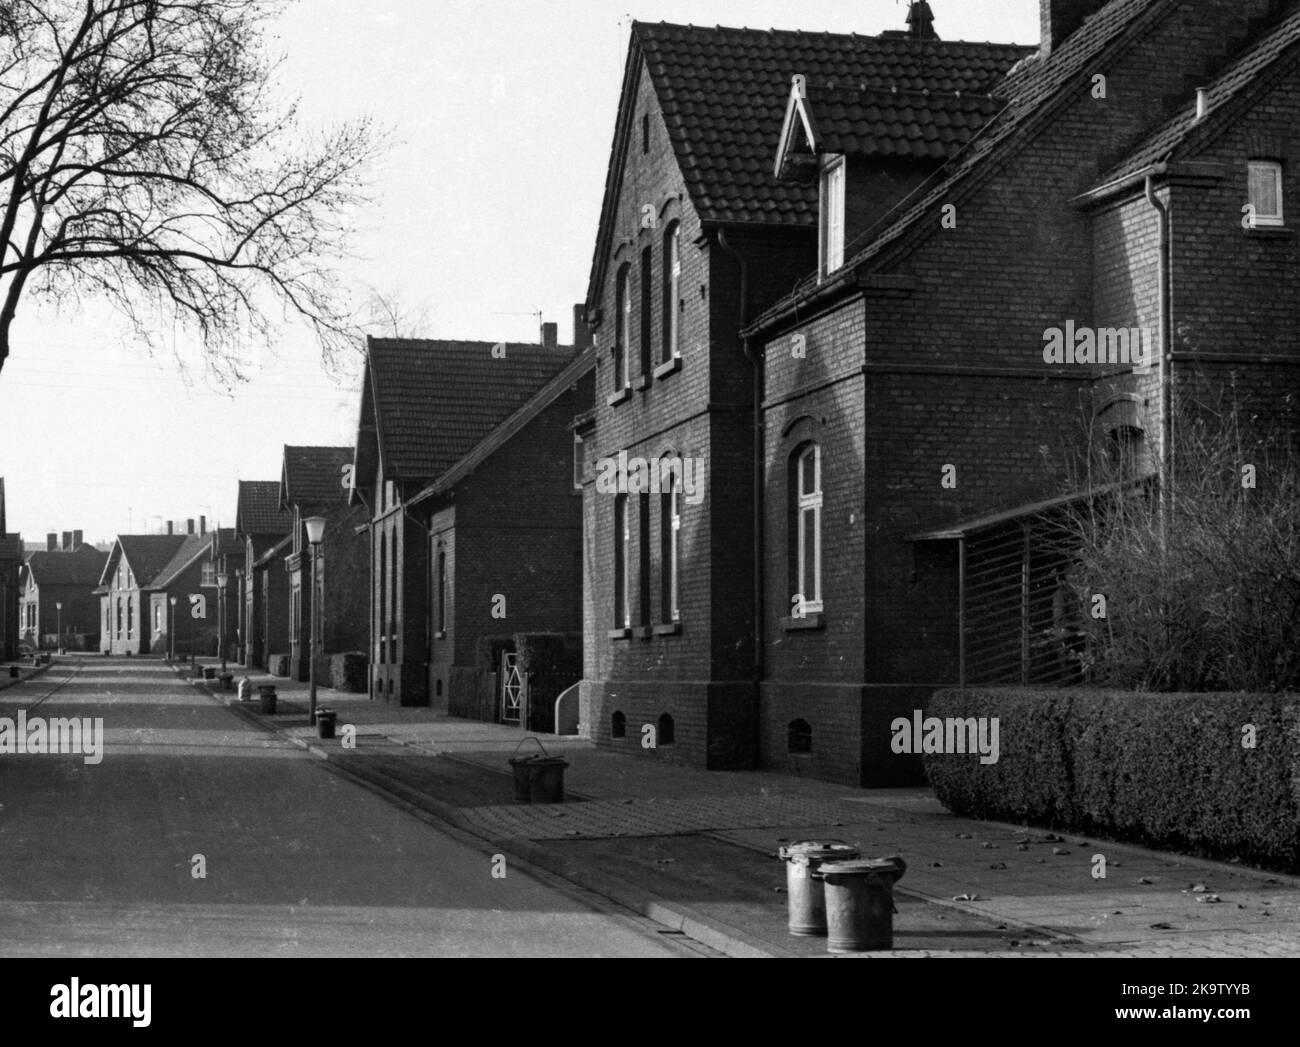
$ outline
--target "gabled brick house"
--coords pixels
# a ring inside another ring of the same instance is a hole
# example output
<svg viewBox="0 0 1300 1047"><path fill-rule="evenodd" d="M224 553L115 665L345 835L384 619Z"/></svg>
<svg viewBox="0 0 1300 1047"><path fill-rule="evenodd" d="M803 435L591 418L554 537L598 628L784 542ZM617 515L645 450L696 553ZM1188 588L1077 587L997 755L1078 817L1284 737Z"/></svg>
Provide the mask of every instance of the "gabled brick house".
<svg viewBox="0 0 1300 1047"><path fill-rule="evenodd" d="M568 391L583 379L575 372L562 388L547 385L575 361L576 347L558 345L555 324L545 324L540 344L384 339L368 340L351 499L368 514L370 580L370 695L406 705L449 708L452 666L472 667L477 637L511 628L577 628L579 582L570 570L580 547L572 488L572 437L564 427L584 405ZM526 407L536 410L514 435L510 456L470 458L507 423ZM491 619L493 594L516 594L505 622ZM574 315L580 347L586 337L581 308ZM538 407L538 392L546 388L551 399ZM558 619L553 615L557 603L566 609ZM562 567L551 577L554 557ZM462 556L456 558L458 532Z"/></svg>
<svg viewBox="0 0 1300 1047"><path fill-rule="evenodd" d="M755 642L760 596L755 577L756 405L762 398L761 375L739 330L815 268L826 231L820 227L818 169L798 158L808 149L791 124L805 119L791 107L792 77L803 76L818 123L854 148L853 166L843 181L855 187L854 208L840 209L836 230L865 228L969 142L992 103L927 105L927 94L986 93L1028 49L1013 46L940 42L918 4L910 31L877 37L634 24L616 126L587 302L597 349L596 407L577 427L583 450L585 573L585 667L580 716L598 743L640 752L641 725L658 726L658 755L716 768L751 767L758 758L760 649ZM637 461L671 481L648 490L598 482L615 459L621 471ZM878 118L863 130L838 118L839 107L861 105L858 93L868 93ZM778 182L773 165L780 144L783 160L801 173ZM684 469L697 463L694 492Z"/></svg>
<svg viewBox="0 0 1300 1047"><path fill-rule="evenodd" d="M30 554L21 571L20 631L24 639L36 647L63 645L56 637L61 630L64 637L76 638L77 649L99 650L100 606L95 591L102 576L107 557L97 549L80 541L81 532L73 532L65 548L48 549Z"/></svg>
<svg viewBox="0 0 1300 1047"><path fill-rule="evenodd" d="M265 566L259 563L269 551L289 537L293 517L280 506L280 483L276 481L240 481L238 489L235 534L243 543L243 554L239 564L240 580L239 618L237 628L243 652L239 659L249 668L267 668L266 656L269 652L267 631L271 622L279 623L280 631L269 638L272 643L283 645L283 652L287 654L289 611L286 598L283 607L268 614L267 605L273 593ZM288 593L288 579L282 568L275 578L284 593Z"/></svg>
<svg viewBox="0 0 1300 1047"><path fill-rule="evenodd" d="M218 639L220 631L219 594L211 554L215 535L200 533L186 535L170 560L158 573L150 585L148 608L149 650L140 652L161 656L171 651L178 655L210 657L218 653ZM174 629L174 638L168 635ZM172 599L176 600L173 612Z"/></svg>
<svg viewBox="0 0 1300 1047"><path fill-rule="evenodd" d="M118 535L101 574L99 589L101 596L101 652L117 655L143 655L153 652L152 641L156 633L149 619L155 579L166 569L191 536L173 535Z"/></svg>
<svg viewBox="0 0 1300 1047"><path fill-rule="evenodd" d="M349 506L350 474L354 457L353 447L305 447L285 446L279 500L280 508L291 514L290 543L284 561L290 584L289 635L290 677L304 682L309 679L313 593L321 598L318 656L323 660L336 653L365 651L367 639L365 612L369 586L367 543L357 529L367 520L363 508ZM316 515L327 520L323 539L313 558L304 521ZM325 679L323 666L318 666L317 679ZM308 574L308 560L312 560L312 574Z"/></svg>
<svg viewBox="0 0 1300 1047"><path fill-rule="evenodd" d="M1283 208L1300 198L1300 13L1293 2L1043 1L1041 49L988 91L1000 107L978 136L895 210L823 256L803 284L746 328L763 361L762 552L753 571L763 582L759 764L867 785L886 784L915 774L914 762L890 754L890 721L910 714L935 687L960 683L1065 682L1060 660L1039 641L1054 632L1053 578L1059 566L1042 542L1073 464L1122 444L1142 472L1159 471L1168 451L1166 429L1177 399L1198 389L1224 390L1293 432L1300 431L1300 254ZM1052 332L1089 329L1109 351L1058 359ZM822 175L856 145L829 132L809 151ZM1150 332L1150 354L1125 356L1118 332Z"/></svg>
<svg viewBox="0 0 1300 1047"><path fill-rule="evenodd" d="M23 561L23 544L20 535L7 533L4 478L0 476L0 660L15 660L19 653L19 594L20 590L19 571Z"/></svg>

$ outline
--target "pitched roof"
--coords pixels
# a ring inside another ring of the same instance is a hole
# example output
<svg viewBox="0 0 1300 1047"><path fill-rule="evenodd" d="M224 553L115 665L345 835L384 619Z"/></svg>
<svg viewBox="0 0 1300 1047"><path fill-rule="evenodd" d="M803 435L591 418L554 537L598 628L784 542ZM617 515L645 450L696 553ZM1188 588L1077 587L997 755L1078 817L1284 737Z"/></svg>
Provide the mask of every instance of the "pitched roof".
<svg viewBox="0 0 1300 1047"><path fill-rule="evenodd" d="M100 580L101 585L106 584L108 571L120 556L124 556L133 573L139 588L149 588L153 580L168 563L186 540L186 536L176 535L118 535L113 551L106 562Z"/></svg>
<svg viewBox="0 0 1300 1047"><path fill-rule="evenodd" d="M657 94L668 135L694 207L704 225L756 223L812 230L817 223L817 187L804 184L776 182L772 169L793 76L802 75L810 82L888 92L898 89L900 97L882 105L870 128L861 129L895 156L932 156L929 144L915 137L916 104L908 114L907 93L988 92L1030 48L1020 45L913 39L904 33L875 36L634 22L608 169L588 299L594 301L613 234L614 213L623 167L636 120L633 111L643 61Z"/></svg>
<svg viewBox="0 0 1300 1047"><path fill-rule="evenodd" d="M240 481L239 486L235 530L240 535L271 535L288 533L292 525L291 515L280 508L280 481Z"/></svg>
<svg viewBox="0 0 1300 1047"><path fill-rule="evenodd" d="M1171 120L1158 130L1122 162L1099 180L1099 188L1120 181L1157 163L1169 161L1178 155L1194 152L1198 145L1226 129L1236 108L1234 104L1248 98L1270 70L1282 71L1293 66L1300 58L1300 10L1291 14L1232 63L1206 89L1207 118L1197 118L1198 106L1195 97Z"/></svg>
<svg viewBox="0 0 1300 1047"><path fill-rule="evenodd" d="M448 469L575 358L571 346L546 347L536 344L506 344L504 358L493 357L493 343L370 338L369 343L360 428L374 424L386 478L419 482L430 480Z"/></svg>
<svg viewBox="0 0 1300 1047"><path fill-rule="evenodd" d="M148 588L161 589L173 584L182 573L196 562L206 558L211 549L212 539L211 534L183 536L182 543L170 560L158 573Z"/></svg>
<svg viewBox="0 0 1300 1047"><path fill-rule="evenodd" d="M264 566L279 558L283 558L284 554L291 550L294 536L290 534L285 536L282 540L262 554L254 563L254 568Z"/></svg>
<svg viewBox="0 0 1300 1047"><path fill-rule="evenodd" d="M280 494L281 504L285 506L321 506L346 502L349 492L342 485L344 467L352 463L354 455L353 447L307 447L285 446Z"/></svg>
<svg viewBox="0 0 1300 1047"><path fill-rule="evenodd" d="M27 561L27 568L37 585L87 585L93 588L99 584L108 556L89 545L83 545L74 551L40 551L32 553Z"/></svg>
<svg viewBox="0 0 1300 1047"><path fill-rule="evenodd" d="M498 425L467 454L434 481L428 485L411 500L413 504L451 488L517 435L561 395L595 367L598 352L593 348L583 352L516 411Z"/></svg>
<svg viewBox="0 0 1300 1047"><path fill-rule="evenodd" d="M225 556L242 555L244 545L237 540L234 528L221 528L209 534L211 551L214 558Z"/></svg>
<svg viewBox="0 0 1300 1047"><path fill-rule="evenodd" d="M961 201L978 183L979 178L990 174L1028 139L1027 128L1045 126L1058 105L1069 104L1078 94L1064 89L1078 78L1095 73L1114 54L1142 35L1142 31L1178 7L1178 0L1111 0L1062 43L1046 60L1025 61L993 91L1007 100L1005 106L965 147L918 190L845 248L845 264L836 276L820 283L815 272L749 326L755 331L812 295L830 294L856 280L859 266L875 271L887 268L895 251L940 227L926 218L941 204Z"/></svg>

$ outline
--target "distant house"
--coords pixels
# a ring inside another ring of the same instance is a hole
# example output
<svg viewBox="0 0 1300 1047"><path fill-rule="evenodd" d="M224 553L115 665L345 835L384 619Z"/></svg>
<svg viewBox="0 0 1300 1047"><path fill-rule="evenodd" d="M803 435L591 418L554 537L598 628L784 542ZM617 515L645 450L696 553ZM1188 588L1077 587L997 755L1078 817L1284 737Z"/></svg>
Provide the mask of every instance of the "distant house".
<svg viewBox="0 0 1300 1047"><path fill-rule="evenodd" d="M245 547L233 528L220 528L210 533L209 564L205 573L217 590L212 613L217 616L219 638L223 637L226 650L218 655L229 661L242 662L238 649L240 645L239 619L242 602L241 579L245 563Z"/></svg>
<svg viewBox="0 0 1300 1047"><path fill-rule="evenodd" d="M290 677L302 681L308 680L313 591L321 596L322 604L319 620L318 656L365 650L367 641L366 618L369 583L367 542L357 529L367 521L364 509L349 505L350 477L354 456L353 447L285 447L279 505L292 514L291 548L284 561L290 582ZM312 556L304 521L314 516L326 519L324 537L314 556L313 575L307 575L307 562Z"/></svg>
<svg viewBox="0 0 1300 1047"><path fill-rule="evenodd" d="M157 631L146 618L151 612L151 599L154 592L154 581L172 561L187 540L187 535L121 535L116 538L101 575L99 588L101 610L100 651L115 655L139 655L152 653Z"/></svg>
<svg viewBox="0 0 1300 1047"><path fill-rule="evenodd" d="M267 577L267 567L259 563L269 551L289 538L293 516L280 507L280 483L276 481L241 481L239 485L235 529L235 537L243 543L243 554L236 571L239 581L239 615L236 630L240 648L235 659L250 668L266 668L268 623L276 621L282 631L270 638L283 646L288 643L288 580L281 566L277 580L286 598L284 607L268 616L267 605L271 593Z"/></svg>
<svg viewBox="0 0 1300 1047"><path fill-rule="evenodd" d="M37 647L67 646L80 650L98 650L101 617L96 593L108 555L81 541L82 531L65 533L62 548L54 548L56 535L48 535L47 549L30 554L21 572L20 629L23 639Z"/></svg>
<svg viewBox="0 0 1300 1047"><path fill-rule="evenodd" d="M266 670L273 669L271 658L284 655L286 662L285 670L275 669L279 675L287 675L287 658L289 653L292 609L290 595L290 579L287 562L293 548L293 534L287 533L253 561L251 589L254 602L253 619L256 627L253 636L254 660L244 662L248 666Z"/></svg>
<svg viewBox="0 0 1300 1047"><path fill-rule="evenodd" d="M149 588L149 626L153 653L161 655L166 653L161 645L166 643L171 652L193 656L211 656L216 653L219 628L218 605L219 596L211 554L214 535L186 535L171 559L157 575ZM173 628L175 636L168 636Z"/></svg>
<svg viewBox="0 0 1300 1047"><path fill-rule="evenodd" d="M7 533L4 480L0 476L0 660L13 660L19 656L19 571L23 558L23 544L20 535Z"/></svg>
<svg viewBox="0 0 1300 1047"><path fill-rule="evenodd" d="M588 343L584 312L574 310L578 347L557 345L555 324L543 325L540 344L378 339L369 340L358 433L352 501L368 507L371 576L370 611L371 694L409 706L429 705L461 715L480 715L475 696L476 643L482 638L522 631L580 631L580 503L573 492L571 418L589 404L594 358L579 353ZM491 719L495 703L486 702L485 717Z"/></svg>

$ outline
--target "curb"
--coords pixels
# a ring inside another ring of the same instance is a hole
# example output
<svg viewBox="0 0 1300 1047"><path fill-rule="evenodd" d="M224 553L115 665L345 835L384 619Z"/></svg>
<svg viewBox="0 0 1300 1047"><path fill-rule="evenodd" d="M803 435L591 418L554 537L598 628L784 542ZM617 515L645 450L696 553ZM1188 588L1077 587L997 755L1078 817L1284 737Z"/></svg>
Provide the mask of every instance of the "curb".
<svg viewBox="0 0 1300 1047"><path fill-rule="evenodd" d="M56 663L52 659L50 663L35 667L30 667L34 670L25 676L21 676L16 679L11 679L7 677L0 679L0 691L28 682L41 676L53 668Z"/></svg>
<svg viewBox="0 0 1300 1047"><path fill-rule="evenodd" d="M799 954L753 938L743 932L676 903L670 903L617 876L581 868L563 854L530 840L495 840L476 831L457 809L363 764L352 767L315 744L285 732L262 718L260 714L213 691L203 679L192 679L188 682L250 723L308 752L319 760L323 768L343 778L369 786L503 852L554 875L579 888L598 894L621 906L732 958L795 957ZM455 761L481 768L470 761Z"/></svg>

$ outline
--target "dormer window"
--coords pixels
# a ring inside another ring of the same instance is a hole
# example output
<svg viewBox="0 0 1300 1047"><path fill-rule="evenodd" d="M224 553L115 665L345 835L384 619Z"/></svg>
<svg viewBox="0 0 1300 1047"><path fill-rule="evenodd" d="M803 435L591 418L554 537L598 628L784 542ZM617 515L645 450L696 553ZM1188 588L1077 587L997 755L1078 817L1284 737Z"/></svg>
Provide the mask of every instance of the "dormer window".
<svg viewBox="0 0 1300 1047"><path fill-rule="evenodd" d="M830 159L823 168L821 178L820 207L821 223L820 234L821 276L826 277L842 267L844 260L845 222L845 160L842 155Z"/></svg>
<svg viewBox="0 0 1300 1047"><path fill-rule="evenodd" d="M1255 226L1278 227L1284 225L1282 192L1282 164L1274 161L1250 161L1248 165L1248 202L1252 206Z"/></svg>

